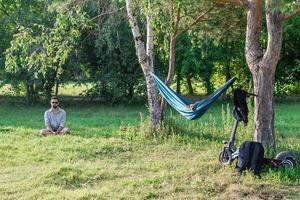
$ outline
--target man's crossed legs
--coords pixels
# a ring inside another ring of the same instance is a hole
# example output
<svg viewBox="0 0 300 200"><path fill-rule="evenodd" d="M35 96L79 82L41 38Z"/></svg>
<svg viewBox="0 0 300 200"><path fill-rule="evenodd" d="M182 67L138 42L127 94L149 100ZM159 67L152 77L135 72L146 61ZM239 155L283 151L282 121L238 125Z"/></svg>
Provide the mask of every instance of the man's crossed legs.
<svg viewBox="0 0 300 200"><path fill-rule="evenodd" d="M47 129L42 129L40 132L42 136L57 135L64 135L70 132L70 129L65 127L62 129L57 133L54 131L53 133L51 130Z"/></svg>

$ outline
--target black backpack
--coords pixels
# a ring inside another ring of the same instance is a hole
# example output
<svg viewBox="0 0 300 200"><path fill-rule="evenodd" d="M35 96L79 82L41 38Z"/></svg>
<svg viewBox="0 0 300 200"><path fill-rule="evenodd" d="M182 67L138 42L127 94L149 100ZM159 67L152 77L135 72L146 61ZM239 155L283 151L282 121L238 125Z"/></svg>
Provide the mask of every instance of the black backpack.
<svg viewBox="0 0 300 200"><path fill-rule="evenodd" d="M238 159L236 167L236 170L241 173L243 171L248 169L253 171L255 175L259 175L261 170L261 167L264 161L264 149L261 143L257 142L247 141L243 143L242 143L239 149Z"/></svg>

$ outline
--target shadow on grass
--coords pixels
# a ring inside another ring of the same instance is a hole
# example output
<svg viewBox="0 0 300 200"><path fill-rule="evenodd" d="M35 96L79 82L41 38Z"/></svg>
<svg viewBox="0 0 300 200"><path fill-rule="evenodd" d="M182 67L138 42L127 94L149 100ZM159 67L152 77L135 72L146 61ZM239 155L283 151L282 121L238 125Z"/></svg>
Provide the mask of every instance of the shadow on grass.
<svg viewBox="0 0 300 200"><path fill-rule="evenodd" d="M0 133L6 133L10 132L14 130L14 128L9 126L4 126L0 127Z"/></svg>

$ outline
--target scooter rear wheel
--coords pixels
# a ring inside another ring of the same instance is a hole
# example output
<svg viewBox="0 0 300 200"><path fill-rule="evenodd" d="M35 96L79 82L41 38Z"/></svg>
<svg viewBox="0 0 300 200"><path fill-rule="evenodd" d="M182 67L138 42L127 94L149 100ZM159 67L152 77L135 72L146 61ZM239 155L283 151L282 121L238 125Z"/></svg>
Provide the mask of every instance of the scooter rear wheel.
<svg viewBox="0 0 300 200"><path fill-rule="evenodd" d="M219 163L222 165L226 165L230 164L232 160L232 156L230 151L226 148L224 150L220 152L219 157Z"/></svg>

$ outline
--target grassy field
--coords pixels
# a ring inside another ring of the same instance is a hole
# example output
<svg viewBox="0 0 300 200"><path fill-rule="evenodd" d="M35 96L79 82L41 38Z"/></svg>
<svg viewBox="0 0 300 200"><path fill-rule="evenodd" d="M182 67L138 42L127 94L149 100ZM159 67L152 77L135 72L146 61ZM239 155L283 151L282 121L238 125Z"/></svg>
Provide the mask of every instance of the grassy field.
<svg viewBox="0 0 300 200"><path fill-rule="evenodd" d="M70 135L62 136L39 137L39 131L43 126L43 113L47 107L42 106L28 107L14 103L6 103L2 100L0 107L0 199L299 199L300 193L300 173L299 168L292 170L276 170L264 169L261 180L249 173L239 177L233 175L234 166L221 167L218 163L217 157L222 147L222 140L229 137L232 119L227 105L216 104L204 117L196 121L188 121L178 115L173 111L168 111L168 117L163 127L155 138L146 132L147 111L145 106L123 106L111 107L103 105L88 105L74 104L64 107L68 114L67 125L72 131ZM274 156L280 150L293 150L300 159L300 102L289 103L277 103L276 108L277 151L268 151L268 157ZM251 140L252 123L247 127L240 126L238 130L238 144L245 140Z"/></svg>
<svg viewBox="0 0 300 200"><path fill-rule="evenodd" d="M86 91L92 87L92 84L90 83L82 84L78 84L70 82L71 83L63 84L65 85L60 85L58 92L59 97L60 96L62 95L65 96L82 96ZM24 96L25 94L24 86L20 84L20 88L23 88L19 91L16 91L10 84L6 84L1 87L0 88L0 95L3 96Z"/></svg>

